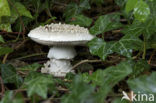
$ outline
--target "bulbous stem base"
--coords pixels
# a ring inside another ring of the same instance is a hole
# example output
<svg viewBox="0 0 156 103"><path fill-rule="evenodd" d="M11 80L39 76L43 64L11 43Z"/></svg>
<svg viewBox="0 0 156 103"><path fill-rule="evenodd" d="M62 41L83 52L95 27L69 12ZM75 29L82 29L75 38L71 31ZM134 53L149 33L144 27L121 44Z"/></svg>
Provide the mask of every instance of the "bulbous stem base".
<svg viewBox="0 0 156 103"><path fill-rule="evenodd" d="M51 60L46 62L48 63L45 63L43 68L41 68L41 72L44 73L52 74L54 77L65 77L67 73L71 72L75 72L72 70L72 66L69 60L65 60L55 59L49 59Z"/></svg>

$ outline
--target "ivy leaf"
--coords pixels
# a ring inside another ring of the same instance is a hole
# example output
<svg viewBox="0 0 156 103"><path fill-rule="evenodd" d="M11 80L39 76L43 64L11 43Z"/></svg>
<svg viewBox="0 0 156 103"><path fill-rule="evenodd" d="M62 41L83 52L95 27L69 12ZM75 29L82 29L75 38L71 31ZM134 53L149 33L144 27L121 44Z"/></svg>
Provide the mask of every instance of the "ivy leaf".
<svg viewBox="0 0 156 103"><path fill-rule="evenodd" d="M17 74L16 70L12 65L6 64L2 64L0 65L2 78L4 83L15 83L18 88L22 83L23 81L22 77L21 77Z"/></svg>
<svg viewBox="0 0 156 103"><path fill-rule="evenodd" d="M105 42L105 41L100 38L95 38L89 42L88 43L89 49L92 54L95 55L99 56L101 59L105 60L105 59L107 56L108 55L114 52L110 49L109 48L111 44L109 42L109 44Z"/></svg>
<svg viewBox="0 0 156 103"><path fill-rule="evenodd" d="M142 0L139 0L141 1L137 1L139 2L135 5L134 12L133 12L136 19L142 22L146 22L145 21L150 14L150 9L148 5L146 4L147 3Z"/></svg>
<svg viewBox="0 0 156 103"><path fill-rule="evenodd" d="M72 17L73 19L70 23L70 24L74 24L82 26L90 26L92 22L92 19L87 17L83 15L76 15ZM84 24L84 22L85 22L85 23Z"/></svg>
<svg viewBox="0 0 156 103"><path fill-rule="evenodd" d="M82 9L79 9L78 5L75 3L71 3L67 5L65 12L63 15L65 17L66 21L71 21L69 20L72 16L80 14L81 10Z"/></svg>
<svg viewBox="0 0 156 103"><path fill-rule="evenodd" d="M24 70L35 71L43 65L36 63L32 63L34 64L27 65L23 67L17 68L19 70Z"/></svg>
<svg viewBox="0 0 156 103"><path fill-rule="evenodd" d="M94 38L93 40L88 43L88 46L91 48L89 49L92 54L97 55L99 53L99 49L106 46L106 42L103 42L105 41L99 38Z"/></svg>
<svg viewBox="0 0 156 103"><path fill-rule="evenodd" d="M156 15L156 0L151 1L153 2L149 1L146 1L149 6L151 11L151 15L154 16Z"/></svg>
<svg viewBox="0 0 156 103"><path fill-rule="evenodd" d="M94 85L97 85L102 86L104 84L108 84L112 86L110 87L114 86L114 83L115 85L117 81L118 83L118 79L119 81L121 77L124 77L130 74L131 72L132 74L132 62L130 61L126 61L122 62L119 64L118 65L109 67L104 70L102 70L100 69L95 72L91 75L89 76L89 80L93 82Z"/></svg>
<svg viewBox="0 0 156 103"><path fill-rule="evenodd" d="M100 86L100 87L96 95L94 96L96 96L96 100L99 101L96 103L103 103L105 98L107 97L107 95L111 90L118 82L122 80L127 76L132 73L132 65L131 61L126 61L122 62L119 64L115 66L109 67L104 70L98 70L91 75L86 75L88 76L81 75L83 76L83 80L89 82L87 83L92 82L93 85L96 86Z"/></svg>
<svg viewBox="0 0 156 103"><path fill-rule="evenodd" d="M83 81L80 75L77 75L74 79L72 84L71 85L70 91L71 91L70 93L63 96L62 99L62 103L95 103L94 101L94 97L93 95L94 91L94 87L84 82Z"/></svg>
<svg viewBox="0 0 156 103"><path fill-rule="evenodd" d="M146 62L148 61L142 60L138 60L136 64L134 65L133 70L132 76L135 77L142 73L142 72L147 71L151 68L150 67L148 63Z"/></svg>
<svg viewBox="0 0 156 103"><path fill-rule="evenodd" d="M103 33L114 29L120 28L122 25L120 22L120 15L116 13L112 14L110 14L102 16L101 16L96 20L95 25L90 28L90 33L95 35Z"/></svg>
<svg viewBox="0 0 156 103"><path fill-rule="evenodd" d="M128 0L126 4L126 5L125 9L127 13L128 13L133 10L138 1L139 0Z"/></svg>
<svg viewBox="0 0 156 103"><path fill-rule="evenodd" d="M123 34L130 34L135 36L138 37L143 34L146 34L143 36L145 36L147 40L154 34L155 34L156 30L155 31L156 24L154 20L156 19L153 18L148 18L145 22L141 23L143 22L134 21L133 24L126 26L122 31Z"/></svg>
<svg viewBox="0 0 156 103"><path fill-rule="evenodd" d="M13 52L13 49L8 47L0 47L0 56Z"/></svg>
<svg viewBox="0 0 156 103"><path fill-rule="evenodd" d="M125 6L127 0L115 0L115 3L122 8Z"/></svg>
<svg viewBox="0 0 156 103"><path fill-rule="evenodd" d="M0 0L0 23L1 21L1 17L4 16L10 16L11 15L9 5L7 0Z"/></svg>
<svg viewBox="0 0 156 103"><path fill-rule="evenodd" d="M130 85L131 90L132 90L137 93L140 92L145 94L145 93L149 94L148 93L156 95L156 81L155 83L156 77L156 72L153 72L152 74L148 76L149 75L144 75L134 79L129 79L128 82L129 87Z"/></svg>
<svg viewBox="0 0 156 103"><path fill-rule="evenodd" d="M156 48L156 35L152 35L148 40L147 42L148 48Z"/></svg>
<svg viewBox="0 0 156 103"><path fill-rule="evenodd" d="M80 2L79 7L85 9L90 9L91 8L89 2L89 0L80 0Z"/></svg>
<svg viewBox="0 0 156 103"><path fill-rule="evenodd" d="M13 91L6 91L4 96L2 100L1 99L0 103L11 103L13 101L11 100L13 95Z"/></svg>
<svg viewBox="0 0 156 103"><path fill-rule="evenodd" d="M82 15L82 11L88 9L90 9L89 0L80 0L80 4L78 5L75 3L71 3L67 5L65 12L63 15L64 18L65 16L65 21L68 22L70 22L70 19L73 18L74 18L74 16L78 15ZM82 17L78 17L76 18L80 18Z"/></svg>
<svg viewBox="0 0 156 103"><path fill-rule="evenodd" d="M31 14L26 8L24 5L19 2L15 2L14 5L15 7L16 5L16 8L12 7L10 7L11 9L11 16L7 16L4 18L2 18L3 22L2 20L3 24L13 24L20 16L24 16L30 18L28 19L32 19L33 18Z"/></svg>
<svg viewBox="0 0 156 103"><path fill-rule="evenodd" d="M1 103L25 103L22 95L18 93L17 92L16 97L13 92L14 91L6 91L4 95L4 96L0 102Z"/></svg>
<svg viewBox="0 0 156 103"><path fill-rule="evenodd" d="M142 40L141 40L137 37L136 36L131 34L128 34L123 37L117 42L116 42L113 44L112 45L109 49L113 48L113 51L119 54L130 58L132 54L132 51L135 50L142 50L143 46L142 44L143 44Z"/></svg>
<svg viewBox="0 0 156 103"><path fill-rule="evenodd" d="M132 52L134 50L142 50L143 47L142 46L143 42L140 39L133 35L129 34L127 34L118 41L114 41L108 42L107 43L103 40L99 38L96 38L90 41L88 44L90 51L93 55L97 55L98 56L103 60L105 60L108 55L114 53L114 52L127 57L130 58L131 58Z"/></svg>
<svg viewBox="0 0 156 103"><path fill-rule="evenodd" d="M5 42L2 36L0 34L0 42L5 43Z"/></svg>
<svg viewBox="0 0 156 103"><path fill-rule="evenodd" d="M25 77L24 84L27 90L27 93L29 97L34 95L35 94L36 94L44 98L44 99L48 97L47 96L48 88L54 88L54 85L53 80L51 75L46 75L35 72L31 72L26 78Z"/></svg>
<svg viewBox="0 0 156 103"><path fill-rule="evenodd" d="M17 17L23 16L28 17L32 19L33 18L30 12L26 9L24 5L19 2L15 2L14 5L16 8L12 7L10 7L11 9L11 15L9 16L5 16L5 18L2 17L2 23L0 25L0 30L7 31L8 32L12 32L11 25L12 24L19 18Z"/></svg>
<svg viewBox="0 0 156 103"><path fill-rule="evenodd" d="M137 37L138 37L143 33L145 28L144 27L143 25L142 27L143 24L139 22L133 22L133 24L126 26L122 31L122 33L126 35L126 34L133 35Z"/></svg>
<svg viewBox="0 0 156 103"><path fill-rule="evenodd" d="M21 16L25 16L31 18L33 18L30 12L26 9L24 5L19 2L17 2L13 5L15 5L18 11L20 15ZM13 12L16 13L18 12L16 11ZM15 10L14 8L13 10ZM17 15L18 15L19 14L17 14Z"/></svg>

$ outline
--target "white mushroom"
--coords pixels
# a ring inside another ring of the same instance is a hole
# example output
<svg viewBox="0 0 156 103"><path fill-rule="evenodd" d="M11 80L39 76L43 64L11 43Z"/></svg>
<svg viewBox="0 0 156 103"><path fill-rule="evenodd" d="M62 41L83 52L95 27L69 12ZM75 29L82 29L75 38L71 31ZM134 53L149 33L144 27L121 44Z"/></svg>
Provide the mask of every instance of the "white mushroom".
<svg viewBox="0 0 156 103"><path fill-rule="evenodd" d="M52 24L41 27L43 26L38 27L33 30L32 29L28 35L30 38L38 43L45 45L47 45L51 47L50 49L47 57L51 60L46 63L45 63L43 68L41 70L42 73L48 73L53 75L56 77L63 77L69 72L74 72L70 63L70 60L74 58L76 56L76 52L73 46L78 45L83 45L90 40L94 38L94 36L92 36L86 28L78 26L78 25L61 24L62 23L57 24Z"/></svg>

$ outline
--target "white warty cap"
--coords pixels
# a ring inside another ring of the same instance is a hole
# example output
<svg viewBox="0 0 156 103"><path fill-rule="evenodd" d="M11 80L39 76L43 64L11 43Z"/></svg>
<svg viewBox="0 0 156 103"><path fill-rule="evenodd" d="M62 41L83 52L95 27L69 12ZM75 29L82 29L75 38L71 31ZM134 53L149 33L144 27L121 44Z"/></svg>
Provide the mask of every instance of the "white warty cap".
<svg viewBox="0 0 156 103"><path fill-rule="evenodd" d="M38 27L30 31L30 33L28 35L31 39L41 44L46 45L51 45L49 46L54 45L82 45L94 38L94 36L90 34L87 28L81 27L77 25L75 26L76 25L65 24L57 23L59 24L55 24L51 23L53 24Z"/></svg>

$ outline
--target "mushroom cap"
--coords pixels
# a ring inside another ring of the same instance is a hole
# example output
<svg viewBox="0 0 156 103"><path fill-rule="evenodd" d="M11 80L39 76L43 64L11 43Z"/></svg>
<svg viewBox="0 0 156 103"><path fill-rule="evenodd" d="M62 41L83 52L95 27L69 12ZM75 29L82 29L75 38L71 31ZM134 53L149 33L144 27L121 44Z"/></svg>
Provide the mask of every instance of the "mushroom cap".
<svg viewBox="0 0 156 103"><path fill-rule="evenodd" d="M51 23L53 24L42 26L40 26L30 31L30 33L28 35L31 39L38 43L45 45L50 45L48 46L57 45L83 45L87 42L94 38L94 36L90 34L87 28L81 27L77 25L76 26L74 25L66 24L56 23L58 24Z"/></svg>

